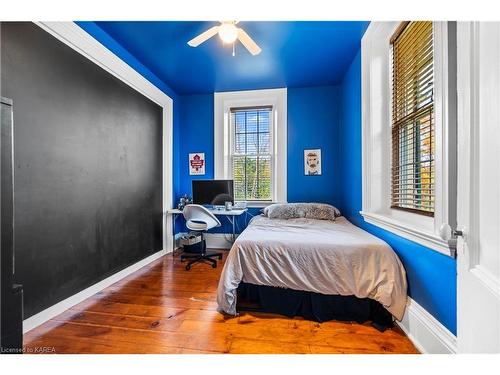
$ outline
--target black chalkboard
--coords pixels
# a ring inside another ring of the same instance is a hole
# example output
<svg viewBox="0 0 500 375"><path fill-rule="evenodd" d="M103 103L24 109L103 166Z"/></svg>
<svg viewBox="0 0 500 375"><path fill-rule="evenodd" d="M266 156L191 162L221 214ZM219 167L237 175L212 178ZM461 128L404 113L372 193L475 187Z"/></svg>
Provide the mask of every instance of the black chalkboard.
<svg viewBox="0 0 500 375"><path fill-rule="evenodd" d="M23 22L2 22L1 27L1 95L14 101L14 181L15 281L24 285L25 310L24 319L72 295L162 248L162 108L34 24Z"/></svg>

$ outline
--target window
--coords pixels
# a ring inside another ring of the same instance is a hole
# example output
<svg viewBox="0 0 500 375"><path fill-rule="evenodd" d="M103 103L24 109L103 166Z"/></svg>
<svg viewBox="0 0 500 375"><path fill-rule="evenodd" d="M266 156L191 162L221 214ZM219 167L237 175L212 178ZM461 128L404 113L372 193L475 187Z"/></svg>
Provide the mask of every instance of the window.
<svg viewBox="0 0 500 375"><path fill-rule="evenodd" d="M226 92L219 92L214 94L214 147L215 179L234 179L235 201L247 201L250 207L262 207L277 202L286 202L287 193L287 88Z"/></svg>
<svg viewBox="0 0 500 375"><path fill-rule="evenodd" d="M403 22L391 39L392 49L392 129L391 208L402 209L430 216L434 216L434 176L435 172L434 159L434 106L433 29L432 22Z"/></svg>
<svg viewBox="0 0 500 375"><path fill-rule="evenodd" d="M230 125L233 136L231 154L232 174L234 182L234 188L235 200L254 201L272 201L272 195L272 107L246 107L242 108L230 108Z"/></svg>
<svg viewBox="0 0 500 375"><path fill-rule="evenodd" d="M361 63L362 97L362 215L365 221L417 243L445 254L450 254L448 243L439 237L439 229L443 223L453 222L456 193L456 185L453 180L456 169L456 44L456 22L371 22L362 39Z"/></svg>

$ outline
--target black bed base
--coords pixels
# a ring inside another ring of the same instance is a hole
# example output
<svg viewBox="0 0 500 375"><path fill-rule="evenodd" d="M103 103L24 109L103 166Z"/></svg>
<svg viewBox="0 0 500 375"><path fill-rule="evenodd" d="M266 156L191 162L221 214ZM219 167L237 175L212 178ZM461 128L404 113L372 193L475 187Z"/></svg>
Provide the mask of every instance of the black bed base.
<svg viewBox="0 0 500 375"><path fill-rule="evenodd" d="M393 326L393 319L391 314L377 301L367 298L358 298L354 296L329 295L268 286L257 285L241 282L238 288L237 309L247 311L257 311L275 313L290 317L301 316L308 320L322 322L331 320L350 321L361 323L371 321L373 326L381 332Z"/></svg>

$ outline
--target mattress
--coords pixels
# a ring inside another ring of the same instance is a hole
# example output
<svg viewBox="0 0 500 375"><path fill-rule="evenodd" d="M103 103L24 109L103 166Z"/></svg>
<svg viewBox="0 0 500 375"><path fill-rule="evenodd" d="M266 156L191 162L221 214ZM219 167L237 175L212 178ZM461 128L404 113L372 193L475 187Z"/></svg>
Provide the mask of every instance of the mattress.
<svg viewBox="0 0 500 375"><path fill-rule="evenodd" d="M340 217L333 221L300 218L287 220L275 219L260 216L253 219L233 245L225 263L218 286L217 299L219 310L231 315L236 315L237 289L241 282L319 293L327 295L353 295L359 298L370 298L379 302L397 319L401 320L405 311L407 296L407 287L405 271L397 255L387 243L350 223L346 218Z"/></svg>

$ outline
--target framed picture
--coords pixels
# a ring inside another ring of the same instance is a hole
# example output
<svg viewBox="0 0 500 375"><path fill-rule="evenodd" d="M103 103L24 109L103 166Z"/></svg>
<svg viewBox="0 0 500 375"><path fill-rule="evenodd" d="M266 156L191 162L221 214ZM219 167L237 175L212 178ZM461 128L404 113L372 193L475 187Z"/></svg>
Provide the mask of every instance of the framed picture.
<svg viewBox="0 0 500 375"><path fill-rule="evenodd" d="M309 149L304 151L304 170L305 175L311 176L316 175L321 175L321 149Z"/></svg>
<svg viewBox="0 0 500 375"><path fill-rule="evenodd" d="M205 175L205 154L203 153L189 153L189 167L190 175Z"/></svg>

